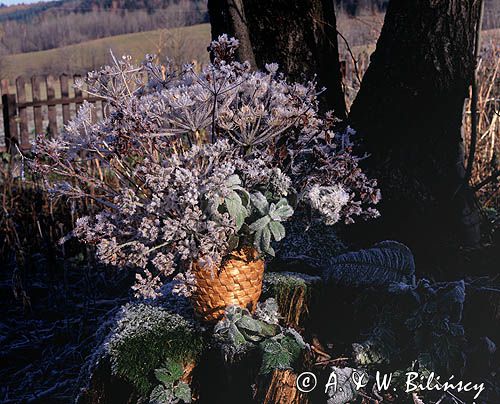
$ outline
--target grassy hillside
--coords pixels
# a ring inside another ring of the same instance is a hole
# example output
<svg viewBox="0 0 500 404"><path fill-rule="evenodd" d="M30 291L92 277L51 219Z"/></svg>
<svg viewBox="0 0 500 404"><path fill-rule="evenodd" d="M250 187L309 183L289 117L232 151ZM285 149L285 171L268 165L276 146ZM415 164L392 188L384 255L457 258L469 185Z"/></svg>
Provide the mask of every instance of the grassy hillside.
<svg viewBox="0 0 500 404"><path fill-rule="evenodd" d="M177 61L188 62L195 60L204 64L208 59L206 48L210 41L210 24L201 24L188 27L177 28L168 30L159 30L114 36L85 42L78 44L49 50L11 55L4 57L6 63L3 76L11 80L20 75L28 76L41 73L84 72L109 62L110 58L109 49L117 56L128 54L138 61L142 60L143 56L148 53L154 53L169 57Z"/></svg>
<svg viewBox="0 0 500 404"><path fill-rule="evenodd" d="M208 16L206 6L206 0L144 0L131 2L127 0L61 0L48 3L38 3L29 7L2 7L0 15L0 53L9 55L47 50L77 44L88 41L107 37L161 29L183 27L208 22Z"/></svg>

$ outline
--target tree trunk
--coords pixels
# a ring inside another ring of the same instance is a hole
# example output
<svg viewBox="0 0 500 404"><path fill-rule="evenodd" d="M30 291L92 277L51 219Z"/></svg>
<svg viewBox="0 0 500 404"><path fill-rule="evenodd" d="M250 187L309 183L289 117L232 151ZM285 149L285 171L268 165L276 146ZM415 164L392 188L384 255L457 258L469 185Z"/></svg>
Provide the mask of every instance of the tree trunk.
<svg viewBox="0 0 500 404"><path fill-rule="evenodd" d="M345 118L346 110L341 78L333 0L304 0L292 2L284 0L209 0L208 4L211 21L213 39L225 32L240 40L241 52L237 55L242 60L248 60L262 70L266 63L277 62L280 66L280 71L284 72L289 79L301 81L316 77L319 87L325 87L326 91L320 95L321 108L326 109L333 109L337 117Z"/></svg>
<svg viewBox="0 0 500 404"><path fill-rule="evenodd" d="M240 45L237 51L237 58L241 61L248 61L253 69L257 68L248 30L243 0L208 0L208 7L210 15L211 27L211 35L214 40L220 35L225 33L236 38L240 41Z"/></svg>
<svg viewBox="0 0 500 404"><path fill-rule="evenodd" d="M410 244L422 240L429 244L450 239L450 234L458 237L454 240L462 244L477 245L479 241L479 216L474 197L465 177L462 120L465 99L474 74L476 62L474 56L475 31L480 19L480 0L393 0L389 4L383 28L374 53L349 116L350 124L360 133L364 148L372 155L366 162L373 175L378 177L383 196L382 215L375 233L377 238L396 237Z"/></svg>

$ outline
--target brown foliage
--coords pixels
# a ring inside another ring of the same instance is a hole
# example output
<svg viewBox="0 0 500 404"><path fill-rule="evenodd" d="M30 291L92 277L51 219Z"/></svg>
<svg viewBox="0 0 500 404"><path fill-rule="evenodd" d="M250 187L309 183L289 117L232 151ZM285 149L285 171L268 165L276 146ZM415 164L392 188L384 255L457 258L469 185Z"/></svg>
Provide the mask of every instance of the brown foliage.
<svg viewBox="0 0 500 404"><path fill-rule="evenodd" d="M500 101L499 97L500 91L500 47L493 36L488 35L485 39L483 48L478 62L477 77L478 99L477 107L478 123L477 129L478 134L471 181L476 190L478 197L484 206L498 209L500 205L500 191L498 179L500 175L500 122L499 111ZM464 138L467 154L469 153L471 138L471 100L470 96L466 103L464 118Z"/></svg>

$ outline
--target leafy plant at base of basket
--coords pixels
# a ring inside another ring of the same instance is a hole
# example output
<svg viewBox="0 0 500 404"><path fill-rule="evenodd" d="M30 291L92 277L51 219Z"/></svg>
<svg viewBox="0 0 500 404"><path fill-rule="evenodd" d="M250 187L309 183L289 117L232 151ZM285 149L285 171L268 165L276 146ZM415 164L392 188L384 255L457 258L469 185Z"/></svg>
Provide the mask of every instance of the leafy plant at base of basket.
<svg viewBox="0 0 500 404"><path fill-rule="evenodd" d="M191 388L187 383L181 380L184 372L183 366L175 361L167 360L163 367L155 370L155 376L160 383L151 391L149 402L151 404L175 404L180 402L187 403L191 403Z"/></svg>
<svg viewBox="0 0 500 404"><path fill-rule="evenodd" d="M301 336L293 328L284 328L278 325L279 316L277 303L272 297L261 303L260 302L254 316L248 310L235 306L229 306L226 310L223 319L218 322L214 328L214 339L220 348L224 357L227 362L235 362L251 350L258 349L262 358L259 374L267 374L276 369L293 369L302 354L307 347Z"/></svg>
<svg viewBox="0 0 500 404"><path fill-rule="evenodd" d="M352 154L351 129L341 134L332 132L334 121L331 114L319 115L315 83L290 83L278 72L275 64L268 65L266 72L250 71L249 64L232 60L238 42L223 35L210 46L215 61L197 72L189 64L181 71L174 71L170 64L162 65L149 55L141 66L133 65L130 58L113 59L113 65L89 74L83 90L106 101L106 116L95 124L92 119L94 106L86 103L63 133L52 138L41 136L36 141L33 168L44 176L54 197L86 198L95 202L96 214L78 219L73 234L84 242L96 245L98 258L106 263L135 270L137 281L133 288L138 296L155 297L163 283L174 276L179 280L177 291L189 293L193 284L193 268L205 270L213 276L224 269L224 263L246 249L259 259L275 254L270 243L285 238L283 222L290 219L295 210L309 210L313 219L332 225L340 221L351 224L356 217L364 219L378 216L374 206L381 199L375 180L367 178L358 166L359 158ZM236 288L230 293L235 296L239 293Z"/></svg>

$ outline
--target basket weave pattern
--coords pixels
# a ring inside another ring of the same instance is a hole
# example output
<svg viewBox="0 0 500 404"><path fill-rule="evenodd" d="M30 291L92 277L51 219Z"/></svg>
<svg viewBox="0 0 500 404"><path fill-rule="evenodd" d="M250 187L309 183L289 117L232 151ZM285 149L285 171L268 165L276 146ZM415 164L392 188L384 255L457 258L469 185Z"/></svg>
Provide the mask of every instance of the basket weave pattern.
<svg viewBox="0 0 500 404"><path fill-rule="evenodd" d="M261 294L264 269L264 261L261 259L256 259L245 253L241 258L236 257L226 260L219 270L212 270L203 269L194 263L194 273L196 281L196 289L191 297L192 302L196 315L206 322L214 322L222 318L226 307L230 305L237 305L253 311Z"/></svg>

